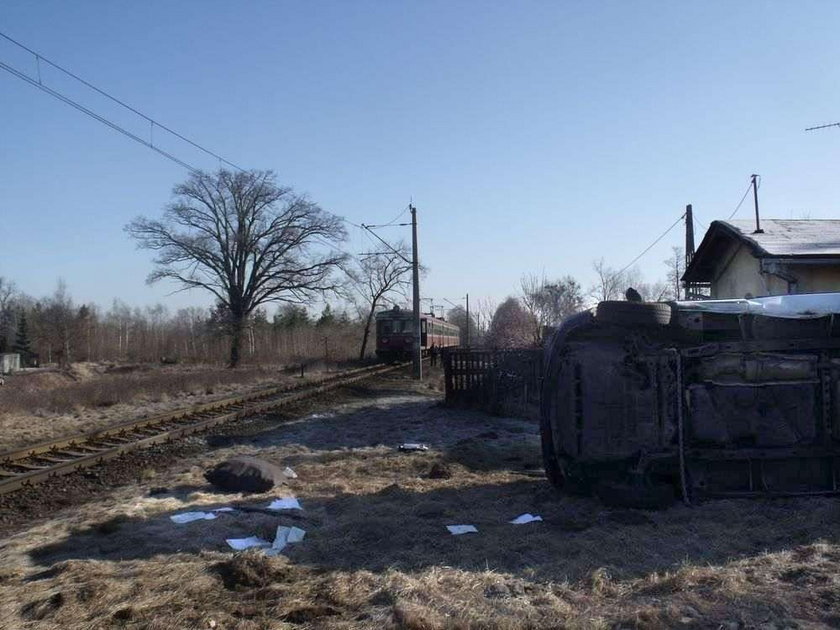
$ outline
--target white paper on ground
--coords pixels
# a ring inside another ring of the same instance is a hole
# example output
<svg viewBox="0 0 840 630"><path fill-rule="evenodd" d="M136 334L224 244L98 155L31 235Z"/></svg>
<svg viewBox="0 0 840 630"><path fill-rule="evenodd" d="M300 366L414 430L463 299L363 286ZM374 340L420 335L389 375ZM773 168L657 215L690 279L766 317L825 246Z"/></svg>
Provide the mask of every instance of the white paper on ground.
<svg viewBox="0 0 840 630"><path fill-rule="evenodd" d="M220 507L222 508L217 508L211 511L216 512L230 512L234 511L234 508L230 507Z"/></svg>
<svg viewBox="0 0 840 630"><path fill-rule="evenodd" d="M294 479L298 478L298 476L294 470L290 467L286 467L283 472L286 477Z"/></svg>
<svg viewBox="0 0 840 630"><path fill-rule="evenodd" d="M423 444L415 443L405 443L399 446L399 450L404 451L425 451L429 450L429 447Z"/></svg>
<svg viewBox="0 0 840 630"><path fill-rule="evenodd" d="M212 520L216 518L216 514L204 512L188 512L172 515L169 517L174 522L180 524L188 523L193 521L202 520Z"/></svg>
<svg viewBox="0 0 840 630"><path fill-rule="evenodd" d="M459 535L469 533L479 533L476 527L472 525L448 525L447 528L451 534L455 535Z"/></svg>
<svg viewBox="0 0 840 630"><path fill-rule="evenodd" d="M287 544L300 542L304 539L305 531L296 527L278 526L276 533L276 537L270 549L266 551L266 555L278 555Z"/></svg>
<svg viewBox="0 0 840 630"><path fill-rule="evenodd" d="M303 510L297 498L293 497L275 499L267 508L271 510L281 510L292 509Z"/></svg>
<svg viewBox="0 0 840 630"><path fill-rule="evenodd" d="M226 539L226 543L235 550L245 550L251 548L267 548L271 546L271 543L255 536L237 539Z"/></svg>
<svg viewBox="0 0 840 630"><path fill-rule="evenodd" d="M526 513L521 515L510 521L510 523L516 525L539 521L543 520L541 516L533 515L529 513Z"/></svg>

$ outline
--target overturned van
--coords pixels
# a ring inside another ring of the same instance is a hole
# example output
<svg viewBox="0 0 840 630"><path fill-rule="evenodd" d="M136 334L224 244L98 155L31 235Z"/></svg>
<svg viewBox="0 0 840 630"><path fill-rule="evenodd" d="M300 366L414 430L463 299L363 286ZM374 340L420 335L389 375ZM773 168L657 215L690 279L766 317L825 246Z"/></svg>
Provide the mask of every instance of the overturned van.
<svg viewBox="0 0 840 630"><path fill-rule="evenodd" d="M662 507L679 498L687 502L700 498L824 494L837 493L840 482L840 293L750 299L663 303L601 302L595 309L572 316L559 327L547 345L542 397L541 429L544 464L548 478L558 489L574 493L594 493L607 503L642 508Z"/></svg>

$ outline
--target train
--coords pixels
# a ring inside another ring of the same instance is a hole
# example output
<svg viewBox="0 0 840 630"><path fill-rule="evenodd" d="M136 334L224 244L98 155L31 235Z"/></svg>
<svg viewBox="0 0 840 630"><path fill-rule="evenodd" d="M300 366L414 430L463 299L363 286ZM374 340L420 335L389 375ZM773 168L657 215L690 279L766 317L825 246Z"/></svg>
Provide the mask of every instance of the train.
<svg viewBox="0 0 840 630"><path fill-rule="evenodd" d="M413 312L396 307L376 314L376 355L382 361L410 360L414 341L414 327ZM420 314L421 348L423 355L428 355L433 345L437 349L460 346L460 330L458 326L430 314Z"/></svg>

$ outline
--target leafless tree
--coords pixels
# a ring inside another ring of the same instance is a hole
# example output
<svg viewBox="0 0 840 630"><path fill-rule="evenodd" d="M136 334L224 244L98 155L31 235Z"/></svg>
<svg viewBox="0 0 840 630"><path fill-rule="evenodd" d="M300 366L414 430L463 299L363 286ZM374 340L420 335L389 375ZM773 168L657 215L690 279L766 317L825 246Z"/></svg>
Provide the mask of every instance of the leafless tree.
<svg viewBox="0 0 840 630"><path fill-rule="evenodd" d="M668 299L672 299L679 300L682 294L681 278L684 272L685 261L684 250L679 247L672 247L672 254L664 262L668 271L667 270Z"/></svg>
<svg viewBox="0 0 840 630"><path fill-rule="evenodd" d="M59 362L62 367L69 367L72 360L73 347L77 337L79 328L77 314L73 301L67 290L65 282L60 280L55 292L39 306L37 320L41 335L48 343L48 354L51 355L54 347L59 358Z"/></svg>
<svg viewBox="0 0 840 630"><path fill-rule="evenodd" d="M147 279L150 283L163 279L173 280L184 289L198 288L210 291L228 312L231 341L229 366L234 368L240 361L243 333L248 316L261 304L280 301L302 303L339 287L333 271L345 262L345 256L331 248L347 236L341 220L290 188L278 185L271 171L232 172L221 170L214 174L198 172L174 188L175 201L168 206L161 221L138 217L125 228L141 247L157 251L156 268Z"/></svg>
<svg viewBox="0 0 840 630"><path fill-rule="evenodd" d="M478 327L475 314L474 312L469 314L469 321L466 310L463 306L457 305L450 309L446 314L446 319L451 323L458 326L460 331L460 344L466 346L469 340L470 345L475 345ZM469 336L466 334L469 329Z"/></svg>
<svg viewBox="0 0 840 630"><path fill-rule="evenodd" d="M472 343L477 345L484 342L486 336L489 330L492 319L497 309L497 303L493 298L485 297L477 300L471 314L473 315L475 323L475 335L473 335Z"/></svg>
<svg viewBox="0 0 840 630"><path fill-rule="evenodd" d="M594 285L590 289L589 294L591 298L597 302L612 300L620 300L624 298L624 293L628 287L627 278L624 271L618 271L608 266L603 258L593 262L593 268L596 274L596 280Z"/></svg>
<svg viewBox="0 0 840 630"><path fill-rule="evenodd" d="M486 343L491 347L505 349L527 347L533 345L533 318L522 306L515 297L509 297L499 305L491 321Z"/></svg>
<svg viewBox="0 0 840 630"><path fill-rule="evenodd" d="M569 275L554 282L549 281L532 274L521 277L520 283L522 294L520 298L522 306L528 311L532 318L534 326L533 336L535 344L541 344L544 331L547 326L556 326L565 318L581 310L584 302L581 288L577 281Z"/></svg>
<svg viewBox="0 0 840 630"><path fill-rule="evenodd" d="M15 339L15 329L16 323L14 310L16 299L16 289L15 284L0 275L0 353L6 352L10 351Z"/></svg>
<svg viewBox="0 0 840 630"><path fill-rule="evenodd" d="M404 294L411 283L411 264L408 247L403 243L399 243L390 251L381 252L361 258L356 267L348 271L352 288L362 303L360 314L365 318L359 357L364 360L371 327L375 312L385 298L393 294Z"/></svg>

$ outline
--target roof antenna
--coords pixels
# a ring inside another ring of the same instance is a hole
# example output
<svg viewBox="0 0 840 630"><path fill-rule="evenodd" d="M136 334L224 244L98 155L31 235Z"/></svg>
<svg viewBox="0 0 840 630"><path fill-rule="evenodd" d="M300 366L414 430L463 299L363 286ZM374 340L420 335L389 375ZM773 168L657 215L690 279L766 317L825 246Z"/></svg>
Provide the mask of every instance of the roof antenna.
<svg viewBox="0 0 840 630"><path fill-rule="evenodd" d="M764 233L760 226L759 208L757 192L757 179L761 176L754 174L751 175L754 196L755 212L756 228L754 234Z"/></svg>

